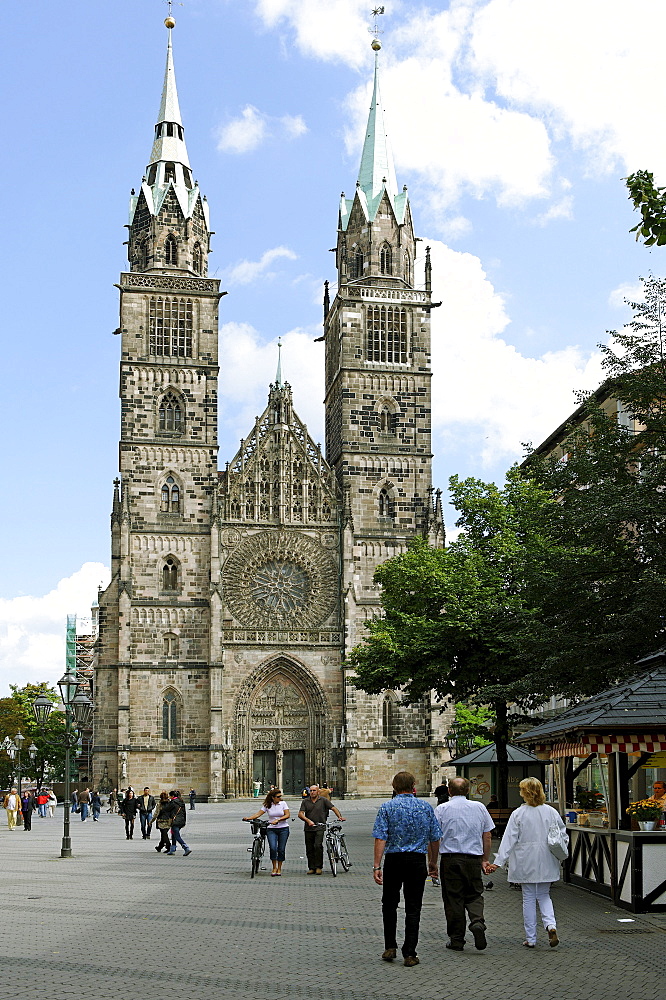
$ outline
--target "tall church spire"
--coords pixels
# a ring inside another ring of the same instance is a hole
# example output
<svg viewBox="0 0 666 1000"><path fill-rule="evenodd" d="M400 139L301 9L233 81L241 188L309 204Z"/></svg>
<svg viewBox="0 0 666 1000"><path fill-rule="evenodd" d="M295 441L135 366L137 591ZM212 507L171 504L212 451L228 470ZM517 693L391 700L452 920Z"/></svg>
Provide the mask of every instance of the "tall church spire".
<svg viewBox="0 0 666 1000"><path fill-rule="evenodd" d="M192 176L185 140L176 84L172 45L172 31L176 20L170 16L164 21L168 31L166 63L161 100L150 159L138 193L133 192L130 199L128 256L132 270L176 269L204 276L207 272L210 230L208 206Z"/></svg>
<svg viewBox="0 0 666 1000"><path fill-rule="evenodd" d="M397 182L393 157L384 121L384 111L381 100L379 81L379 41L372 43L375 50L375 63L373 91L357 184L364 192L369 202L377 197L385 185L389 194L394 197L398 194Z"/></svg>

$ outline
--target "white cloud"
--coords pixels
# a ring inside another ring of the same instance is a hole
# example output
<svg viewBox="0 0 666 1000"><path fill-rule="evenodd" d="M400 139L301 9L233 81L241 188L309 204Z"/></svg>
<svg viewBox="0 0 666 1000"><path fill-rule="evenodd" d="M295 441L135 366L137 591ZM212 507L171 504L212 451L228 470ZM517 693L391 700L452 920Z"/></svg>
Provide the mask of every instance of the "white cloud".
<svg viewBox="0 0 666 1000"><path fill-rule="evenodd" d="M89 617L92 602L97 599L98 585L106 586L110 577L109 569L101 563L85 563L77 572L61 580L53 590L42 596L23 596L10 599L0 599L0 674L4 690L3 696L9 693L8 684L14 683L19 685L46 680L53 684L65 671L65 631L67 614L76 614L82 617Z"/></svg>
<svg viewBox="0 0 666 1000"><path fill-rule="evenodd" d="M266 120L260 111L251 105L247 105L243 110L239 118L233 120L219 129L217 147L219 151L240 154L252 151L258 147L264 139L266 134Z"/></svg>
<svg viewBox="0 0 666 1000"><path fill-rule="evenodd" d="M502 461L509 463L522 455L521 442L531 439L537 445L575 409L573 389L594 389L603 378L599 354L585 351L574 345L536 357L524 356L503 337L510 322L502 296L496 292L483 270L479 257L452 250L438 241L431 241L435 298L446 304L432 312L433 412L434 451L440 454L464 446L478 455L486 466Z"/></svg>
<svg viewBox="0 0 666 1000"><path fill-rule="evenodd" d="M561 219L568 220L573 219L573 196L567 195L562 198L559 202L554 202L545 212L540 214L535 220L538 225L544 226L552 221Z"/></svg>
<svg viewBox="0 0 666 1000"><path fill-rule="evenodd" d="M367 57L368 35L368 4L363 0L307 0L256 0L255 9L266 28L282 30L285 26L293 31L295 46L304 54L327 61L340 61L359 67Z"/></svg>
<svg viewBox="0 0 666 1000"><path fill-rule="evenodd" d="M273 117L248 104L238 117L217 129L217 151L235 154L251 153L270 137L284 137L288 139L295 139L309 131L302 115L286 115L279 117Z"/></svg>
<svg viewBox="0 0 666 1000"><path fill-rule="evenodd" d="M644 290L643 286L640 282L634 283L628 282L622 284L610 292L608 301L612 307L620 309L628 309L627 302L638 302L643 300L644 296Z"/></svg>
<svg viewBox="0 0 666 1000"><path fill-rule="evenodd" d="M228 323L220 328L220 357L223 361L220 372L220 420L223 436L237 443L251 431L256 417L266 408L269 386L275 379L278 358L277 335L268 342L263 342L258 331L248 324ZM294 407L298 415L308 426L309 431L315 442L323 442L323 343L315 343L315 338L321 335L321 327L310 329L297 328L281 333L282 345L282 378L292 386ZM228 458L236 451L232 445Z"/></svg>
<svg viewBox="0 0 666 1000"><path fill-rule="evenodd" d="M224 282L230 285L238 285L249 284L261 276L265 278L274 276L268 270L272 263L281 258L296 260L298 255L288 248L283 246L278 246L264 252L259 261L242 260L224 271Z"/></svg>

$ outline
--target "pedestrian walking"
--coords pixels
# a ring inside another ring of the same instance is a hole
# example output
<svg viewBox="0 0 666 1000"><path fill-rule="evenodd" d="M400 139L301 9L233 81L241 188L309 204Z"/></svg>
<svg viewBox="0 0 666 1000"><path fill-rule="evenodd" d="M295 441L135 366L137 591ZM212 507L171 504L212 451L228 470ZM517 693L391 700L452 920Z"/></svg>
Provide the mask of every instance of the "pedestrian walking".
<svg viewBox="0 0 666 1000"><path fill-rule="evenodd" d="M90 803L91 803L91 797L89 788L87 786L83 791L78 793L78 804L80 809L81 821L84 822L88 819Z"/></svg>
<svg viewBox="0 0 666 1000"><path fill-rule="evenodd" d="M150 789L147 785L143 790L143 794L138 799L139 813L142 835L143 839L150 839L152 827L153 815L156 803L154 796L150 794Z"/></svg>
<svg viewBox="0 0 666 1000"><path fill-rule="evenodd" d="M48 795L45 789L41 788L37 792L36 799L35 799L39 815L41 818L45 818L48 804Z"/></svg>
<svg viewBox="0 0 666 1000"><path fill-rule="evenodd" d="M190 788L189 795L189 801L190 809L193 810L195 809L196 801L196 792L194 788Z"/></svg>
<svg viewBox="0 0 666 1000"><path fill-rule="evenodd" d="M323 867L323 841L326 823L328 815L331 810L342 823L345 819L330 799L320 796L319 784L314 784L309 787L309 793L307 798L303 799L298 816L305 824L304 828L305 846L308 865L307 874L322 875Z"/></svg>
<svg viewBox="0 0 666 1000"><path fill-rule="evenodd" d="M57 806L57 797L51 788L48 793L48 812L49 818L54 818L55 814L55 810Z"/></svg>
<svg viewBox="0 0 666 1000"><path fill-rule="evenodd" d="M269 823L266 833L269 845L272 868L271 877L281 876L283 863L285 859L285 849L289 834L289 827L290 809L284 801L281 789L273 787L268 793L259 811L252 816L244 817L245 821L255 820L264 814Z"/></svg>
<svg viewBox="0 0 666 1000"><path fill-rule="evenodd" d="M449 799L448 783L444 782L435 788L433 793L437 800L437 804L440 805L448 801Z"/></svg>
<svg viewBox="0 0 666 1000"><path fill-rule="evenodd" d="M119 812L123 817L125 822L126 835L126 839L133 839L134 827L136 815L138 810L138 802L132 790L129 790L120 805Z"/></svg>
<svg viewBox="0 0 666 1000"><path fill-rule="evenodd" d="M34 798L26 789L21 796L20 805L21 811L23 818L23 826L25 831L30 831L31 829L32 814L34 809Z"/></svg>
<svg viewBox="0 0 666 1000"><path fill-rule="evenodd" d="M568 836L564 822L557 811L545 803L545 794L541 781L531 776L519 782L519 792L525 803L511 813L493 865L488 870L494 871L508 863L508 881L521 884L525 936L524 947L534 948L537 940L537 902L543 925L547 932L550 946L555 948L559 943L555 914L550 894L550 885L560 879L560 861L551 851L549 844L549 834L553 828L558 832L560 843L568 845Z"/></svg>
<svg viewBox="0 0 666 1000"><path fill-rule="evenodd" d="M449 941L446 946L450 950L463 951L465 942L465 912L469 920L469 926L477 950L484 950L487 946L484 910L482 873L492 871L489 859L493 821L482 802L468 800L469 782L466 778L456 777L448 781L450 800L436 807L435 814L441 830L440 850L440 879Z"/></svg>
<svg viewBox="0 0 666 1000"><path fill-rule="evenodd" d="M179 790L171 790L170 795L173 812L171 820L171 846L167 854L171 855L175 855L177 848L177 844L181 845L185 858L191 853L191 850L182 837L182 830L186 824L186 807Z"/></svg>
<svg viewBox="0 0 666 1000"><path fill-rule="evenodd" d="M3 805L6 811L7 817L7 822L9 830L15 830L17 819L17 815L20 810L20 801L17 787L12 787L3 800Z"/></svg>
<svg viewBox="0 0 666 1000"><path fill-rule="evenodd" d="M93 790L90 794L90 801L93 821L98 823L102 805L100 796L98 790Z"/></svg>
<svg viewBox="0 0 666 1000"><path fill-rule="evenodd" d="M77 789L73 789L71 793L71 813L75 813L79 811L78 804L78 793Z"/></svg>
<svg viewBox="0 0 666 1000"><path fill-rule="evenodd" d="M174 812L169 795L168 791L161 791L153 816L153 820L160 833L160 843L154 847L158 854L164 848L167 852L170 850L171 844L169 835L171 826L171 822Z"/></svg>
<svg viewBox="0 0 666 1000"><path fill-rule="evenodd" d="M402 771L394 776L392 784L395 794L391 799L380 806L373 828L374 846L373 876L375 883L383 887L382 898L382 912L385 949L381 957L385 962L393 961L397 954L397 911L402 890L405 907L405 930L402 952L404 965L410 968L418 964L417 950L423 894L428 871L436 875L440 830L432 806L415 796L415 778L410 772Z"/></svg>
<svg viewBox="0 0 666 1000"><path fill-rule="evenodd" d="M118 792L117 788L113 788L109 795L107 809L107 813L113 813L117 811L118 801Z"/></svg>

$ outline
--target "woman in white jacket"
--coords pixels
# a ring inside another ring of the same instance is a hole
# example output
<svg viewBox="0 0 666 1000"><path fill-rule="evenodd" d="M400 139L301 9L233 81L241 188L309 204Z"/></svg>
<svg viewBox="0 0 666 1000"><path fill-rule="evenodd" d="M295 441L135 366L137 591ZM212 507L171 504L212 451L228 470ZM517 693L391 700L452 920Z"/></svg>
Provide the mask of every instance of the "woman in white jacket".
<svg viewBox="0 0 666 1000"><path fill-rule="evenodd" d="M538 779L532 777L521 780L519 790L524 803L510 815L492 870L509 863L508 881L521 884L523 899L523 914L526 939L523 943L525 947L534 948L537 937L537 901L541 914L542 922L548 934L550 947L559 945L554 910L550 895L550 884L560 879L560 863L549 848L548 835L551 827L556 826L560 829L563 841L567 839L566 828L558 812L546 804L543 786Z"/></svg>

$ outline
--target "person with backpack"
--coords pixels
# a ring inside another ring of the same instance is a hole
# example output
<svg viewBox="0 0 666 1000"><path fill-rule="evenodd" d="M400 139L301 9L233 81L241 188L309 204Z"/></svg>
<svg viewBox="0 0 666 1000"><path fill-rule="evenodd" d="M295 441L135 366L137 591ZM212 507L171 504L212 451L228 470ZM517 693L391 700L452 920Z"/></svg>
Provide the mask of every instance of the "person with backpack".
<svg viewBox="0 0 666 1000"><path fill-rule="evenodd" d="M187 857L192 851L182 838L181 830L185 827L187 821L185 804L179 790L171 790L170 795L173 812L170 829L171 837L171 847L167 854L171 856L175 855L178 843L183 849L184 857Z"/></svg>

